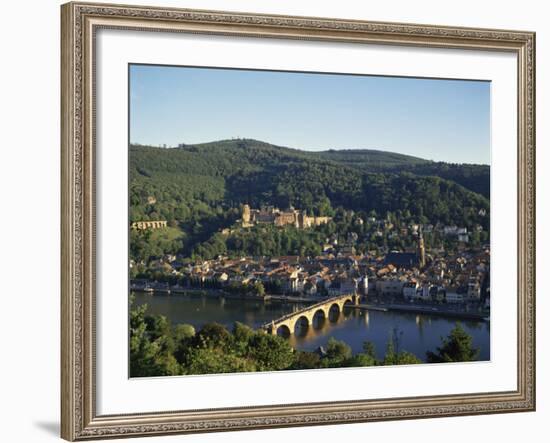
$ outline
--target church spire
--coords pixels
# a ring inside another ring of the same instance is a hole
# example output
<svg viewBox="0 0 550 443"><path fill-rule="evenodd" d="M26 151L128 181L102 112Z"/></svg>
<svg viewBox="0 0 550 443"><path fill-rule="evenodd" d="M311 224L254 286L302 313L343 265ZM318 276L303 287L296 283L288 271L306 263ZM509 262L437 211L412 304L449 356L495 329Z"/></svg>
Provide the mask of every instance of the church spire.
<svg viewBox="0 0 550 443"><path fill-rule="evenodd" d="M423 235L422 228L421 226L419 231L418 246L418 250L417 252L419 263L420 268L423 268L425 265L425 249Z"/></svg>

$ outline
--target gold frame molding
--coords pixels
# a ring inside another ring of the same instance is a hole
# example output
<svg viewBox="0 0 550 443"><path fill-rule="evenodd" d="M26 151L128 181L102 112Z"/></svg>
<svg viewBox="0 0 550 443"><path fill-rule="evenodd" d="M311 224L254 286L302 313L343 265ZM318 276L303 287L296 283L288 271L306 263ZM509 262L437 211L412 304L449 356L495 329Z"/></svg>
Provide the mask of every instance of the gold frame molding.
<svg viewBox="0 0 550 443"><path fill-rule="evenodd" d="M61 6L61 70L62 86L61 109L62 172L61 177L61 287L61 436L70 441L103 438L267 428L526 411L535 411L535 34L531 32L372 22L350 20L272 15L72 2ZM94 39L96 30L101 28L313 40L470 49L511 52L517 55L518 77L518 381L516 391L455 395L249 407L98 416L95 410L95 312L95 223L94 118L95 114Z"/></svg>

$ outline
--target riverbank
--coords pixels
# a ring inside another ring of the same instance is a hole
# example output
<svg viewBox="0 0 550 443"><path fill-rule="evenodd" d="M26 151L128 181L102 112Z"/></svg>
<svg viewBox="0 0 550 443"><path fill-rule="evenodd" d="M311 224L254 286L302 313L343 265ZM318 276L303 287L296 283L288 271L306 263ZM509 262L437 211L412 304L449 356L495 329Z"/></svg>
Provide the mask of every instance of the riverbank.
<svg viewBox="0 0 550 443"><path fill-rule="evenodd" d="M450 316L436 315L423 315L419 313L392 311L385 305L363 301L370 309L346 309L338 314L335 310L325 321L317 321L305 328L299 327L288 339L292 347L298 350L313 351L321 346L326 347L328 341L331 337L345 342L352 347L354 353L362 352L364 340L374 342L378 358L382 358L386 348L390 334L396 329L402 331L400 348L406 349L423 359L427 349L435 349L439 344L439 338L448 335L458 320ZM191 324L197 331L208 323L220 323L229 330L233 329L236 322L244 323L255 330L271 321L292 313L313 303L320 301L318 298L302 305L282 300L263 301L255 299L215 296L213 292L199 296L197 291L195 296L187 296L158 294L154 296L143 293L135 293L134 305L148 304L148 313L165 316L173 324ZM490 323L481 320L461 320L464 329L474 338L474 345L482 350L481 359L490 359Z"/></svg>
<svg viewBox="0 0 550 443"><path fill-rule="evenodd" d="M455 309L449 309L443 306L426 306L383 304L361 304L350 306L350 308L371 311L392 312L400 312L411 313L461 319L468 320L489 321L489 314L487 313L458 311Z"/></svg>
<svg viewBox="0 0 550 443"><path fill-rule="evenodd" d="M169 291L163 289L152 291L133 290L134 292L143 293L152 296L156 295L197 296L202 296L216 298L222 298L235 300L305 304L316 303L323 300L323 298L273 294L267 294L262 297L246 294L228 292L221 289L215 289L203 288L199 289L185 288L173 288ZM351 305L350 308L367 311L396 312L412 313L433 316L443 317L457 319L483 321L489 321L489 313L485 312L472 312L459 310L454 304L451 308L445 305L430 306L423 306L408 304L380 303L362 303L358 305Z"/></svg>
<svg viewBox="0 0 550 443"><path fill-rule="evenodd" d="M216 289L202 288L198 289L190 288L175 288L173 287L169 289L163 288L157 288L141 289L131 288L131 291L152 296L159 295L193 296L222 297L230 299L243 300L268 301L278 301L288 303L297 303L301 304L306 303L318 303L322 298L316 298L300 296L283 295L275 294L267 294L263 297L242 293L234 293L228 292L222 289Z"/></svg>

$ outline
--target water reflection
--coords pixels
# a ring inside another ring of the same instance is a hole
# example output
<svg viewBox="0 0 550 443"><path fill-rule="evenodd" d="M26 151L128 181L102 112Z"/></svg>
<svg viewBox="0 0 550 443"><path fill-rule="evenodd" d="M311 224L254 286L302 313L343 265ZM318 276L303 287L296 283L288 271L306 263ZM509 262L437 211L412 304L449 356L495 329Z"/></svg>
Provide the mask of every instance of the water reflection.
<svg viewBox="0 0 550 443"><path fill-rule="evenodd" d="M397 327L402 332L400 348L413 353L423 360L427 350L434 350L441 342L441 337L446 337L458 320L413 313L395 312L364 311L346 307L341 312L334 306L329 311L327 319L321 311L315 314L312 324L302 321L296 323L293 333L289 333L288 328L279 328L278 334L287 337L294 348L304 350L314 350L321 346L325 346L330 337L345 341L355 353L361 352L365 341L374 343L378 357L382 358L392 330ZM236 320L256 328L275 319L303 308L307 305L274 302L248 301L202 296L174 295L157 295L135 294L136 305L147 303L151 313L165 315L174 323L188 323L198 328L209 322L219 322L231 330ZM490 324L485 321L461 321L466 332L472 336L474 345L481 349L480 358L486 361L490 356Z"/></svg>
<svg viewBox="0 0 550 443"><path fill-rule="evenodd" d="M329 316L327 320L323 315L314 315L313 324L310 325L306 318L302 317L296 322L294 334L290 336L286 335L289 339L292 346L299 349L308 344L315 343L319 338L323 337L330 336L330 330L335 326L343 324L350 315L356 315L360 313L360 311L354 311L351 309L345 308L343 313L338 309L333 309L329 310Z"/></svg>

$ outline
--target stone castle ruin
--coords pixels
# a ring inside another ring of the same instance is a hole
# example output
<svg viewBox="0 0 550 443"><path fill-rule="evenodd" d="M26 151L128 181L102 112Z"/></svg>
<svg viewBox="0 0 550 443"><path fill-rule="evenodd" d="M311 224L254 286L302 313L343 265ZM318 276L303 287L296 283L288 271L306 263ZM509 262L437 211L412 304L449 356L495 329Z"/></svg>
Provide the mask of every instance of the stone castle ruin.
<svg viewBox="0 0 550 443"><path fill-rule="evenodd" d="M308 216L305 211L292 208L286 211L282 211L278 208L270 207L259 209L251 209L249 205L245 204L242 211L242 227L251 227L258 224L271 224L280 227L290 225L300 229L304 229L325 224L331 221L332 217L326 217Z"/></svg>
<svg viewBox="0 0 550 443"><path fill-rule="evenodd" d="M131 229L140 231L149 229L151 230L163 228L167 227L167 221L165 220L158 220L154 221L141 221L133 222L131 225Z"/></svg>

